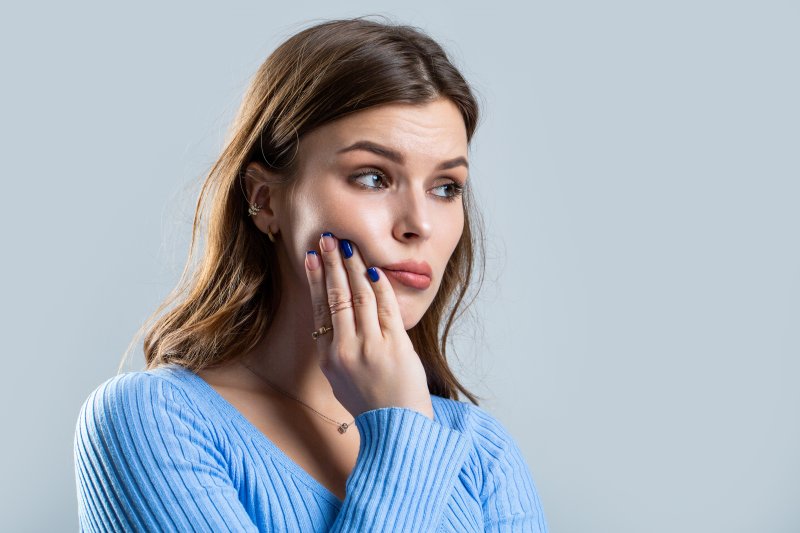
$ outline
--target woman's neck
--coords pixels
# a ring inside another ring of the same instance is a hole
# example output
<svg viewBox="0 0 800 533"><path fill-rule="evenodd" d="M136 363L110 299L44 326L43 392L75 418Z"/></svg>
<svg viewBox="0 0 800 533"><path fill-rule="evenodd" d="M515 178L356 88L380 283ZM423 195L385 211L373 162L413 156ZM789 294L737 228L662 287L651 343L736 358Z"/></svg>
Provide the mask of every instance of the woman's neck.
<svg viewBox="0 0 800 533"><path fill-rule="evenodd" d="M311 335L315 328L311 311L310 293L307 288L292 286L282 295L281 304L269 329L255 348L244 355L240 361L278 387L334 419L342 419L352 416L335 397L329 382L320 368L318 349ZM268 386L245 368L244 368L254 386Z"/></svg>

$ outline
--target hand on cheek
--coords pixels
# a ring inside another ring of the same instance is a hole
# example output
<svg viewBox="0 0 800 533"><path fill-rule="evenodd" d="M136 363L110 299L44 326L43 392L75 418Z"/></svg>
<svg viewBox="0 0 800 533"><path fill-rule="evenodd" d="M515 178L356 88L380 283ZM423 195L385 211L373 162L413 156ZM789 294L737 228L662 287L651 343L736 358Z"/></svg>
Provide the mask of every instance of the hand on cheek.
<svg viewBox="0 0 800 533"><path fill-rule="evenodd" d="M338 239L330 233L323 233L320 240L320 253L314 250L307 252L305 264L310 290L320 367L331 384L335 396L354 417L366 411L383 407L405 407L413 409L433 419L433 411L424 368L405 329L394 289L382 270L365 264L354 242ZM332 326L332 331L319 332L323 326Z"/></svg>

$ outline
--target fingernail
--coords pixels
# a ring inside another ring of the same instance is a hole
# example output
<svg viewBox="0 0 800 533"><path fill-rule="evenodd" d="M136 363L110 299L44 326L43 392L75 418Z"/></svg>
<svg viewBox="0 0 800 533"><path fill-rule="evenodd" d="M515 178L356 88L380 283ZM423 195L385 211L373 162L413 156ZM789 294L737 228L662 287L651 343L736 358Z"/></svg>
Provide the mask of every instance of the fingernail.
<svg viewBox="0 0 800 533"><path fill-rule="evenodd" d="M372 282L377 282L379 279L379 275L378 271L373 267L371 267L367 269L368 275Z"/></svg>
<svg viewBox="0 0 800 533"><path fill-rule="evenodd" d="M312 271L316 270L320 266L318 254L315 250L309 250L306 255L306 263L309 270Z"/></svg>
<svg viewBox="0 0 800 533"><path fill-rule="evenodd" d="M329 252L335 250L335 243L334 239L333 234L329 232L324 232L326 233L322 233L322 247L325 251Z"/></svg>
<svg viewBox="0 0 800 533"><path fill-rule="evenodd" d="M350 258L353 254L353 252L350 241L346 239L342 239L340 242L341 249L343 253L345 258Z"/></svg>

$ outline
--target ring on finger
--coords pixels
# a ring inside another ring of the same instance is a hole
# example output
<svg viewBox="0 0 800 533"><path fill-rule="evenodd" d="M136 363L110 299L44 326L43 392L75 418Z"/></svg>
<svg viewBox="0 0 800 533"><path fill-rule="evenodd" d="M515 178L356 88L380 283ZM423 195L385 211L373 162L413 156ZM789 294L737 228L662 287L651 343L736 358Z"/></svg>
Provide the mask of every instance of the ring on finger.
<svg viewBox="0 0 800 533"><path fill-rule="evenodd" d="M349 308L353 306L352 300L348 300L343 302L339 302L329 305L331 315L344 309Z"/></svg>
<svg viewBox="0 0 800 533"><path fill-rule="evenodd" d="M313 332L312 333L312 337L315 341L319 336L326 334L334 328L331 326L327 326L323 325L323 326Z"/></svg>

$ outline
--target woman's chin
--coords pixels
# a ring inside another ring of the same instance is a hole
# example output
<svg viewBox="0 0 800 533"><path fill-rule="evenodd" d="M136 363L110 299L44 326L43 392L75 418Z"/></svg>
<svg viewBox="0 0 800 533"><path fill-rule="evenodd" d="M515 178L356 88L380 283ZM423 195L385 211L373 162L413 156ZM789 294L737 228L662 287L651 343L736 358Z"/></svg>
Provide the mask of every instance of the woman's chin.
<svg viewBox="0 0 800 533"><path fill-rule="evenodd" d="M418 305L404 305L402 301L398 299L398 304L400 308L402 320L404 325L404 329L407 331L411 329L418 324L424 314L425 309L421 310L417 309Z"/></svg>

